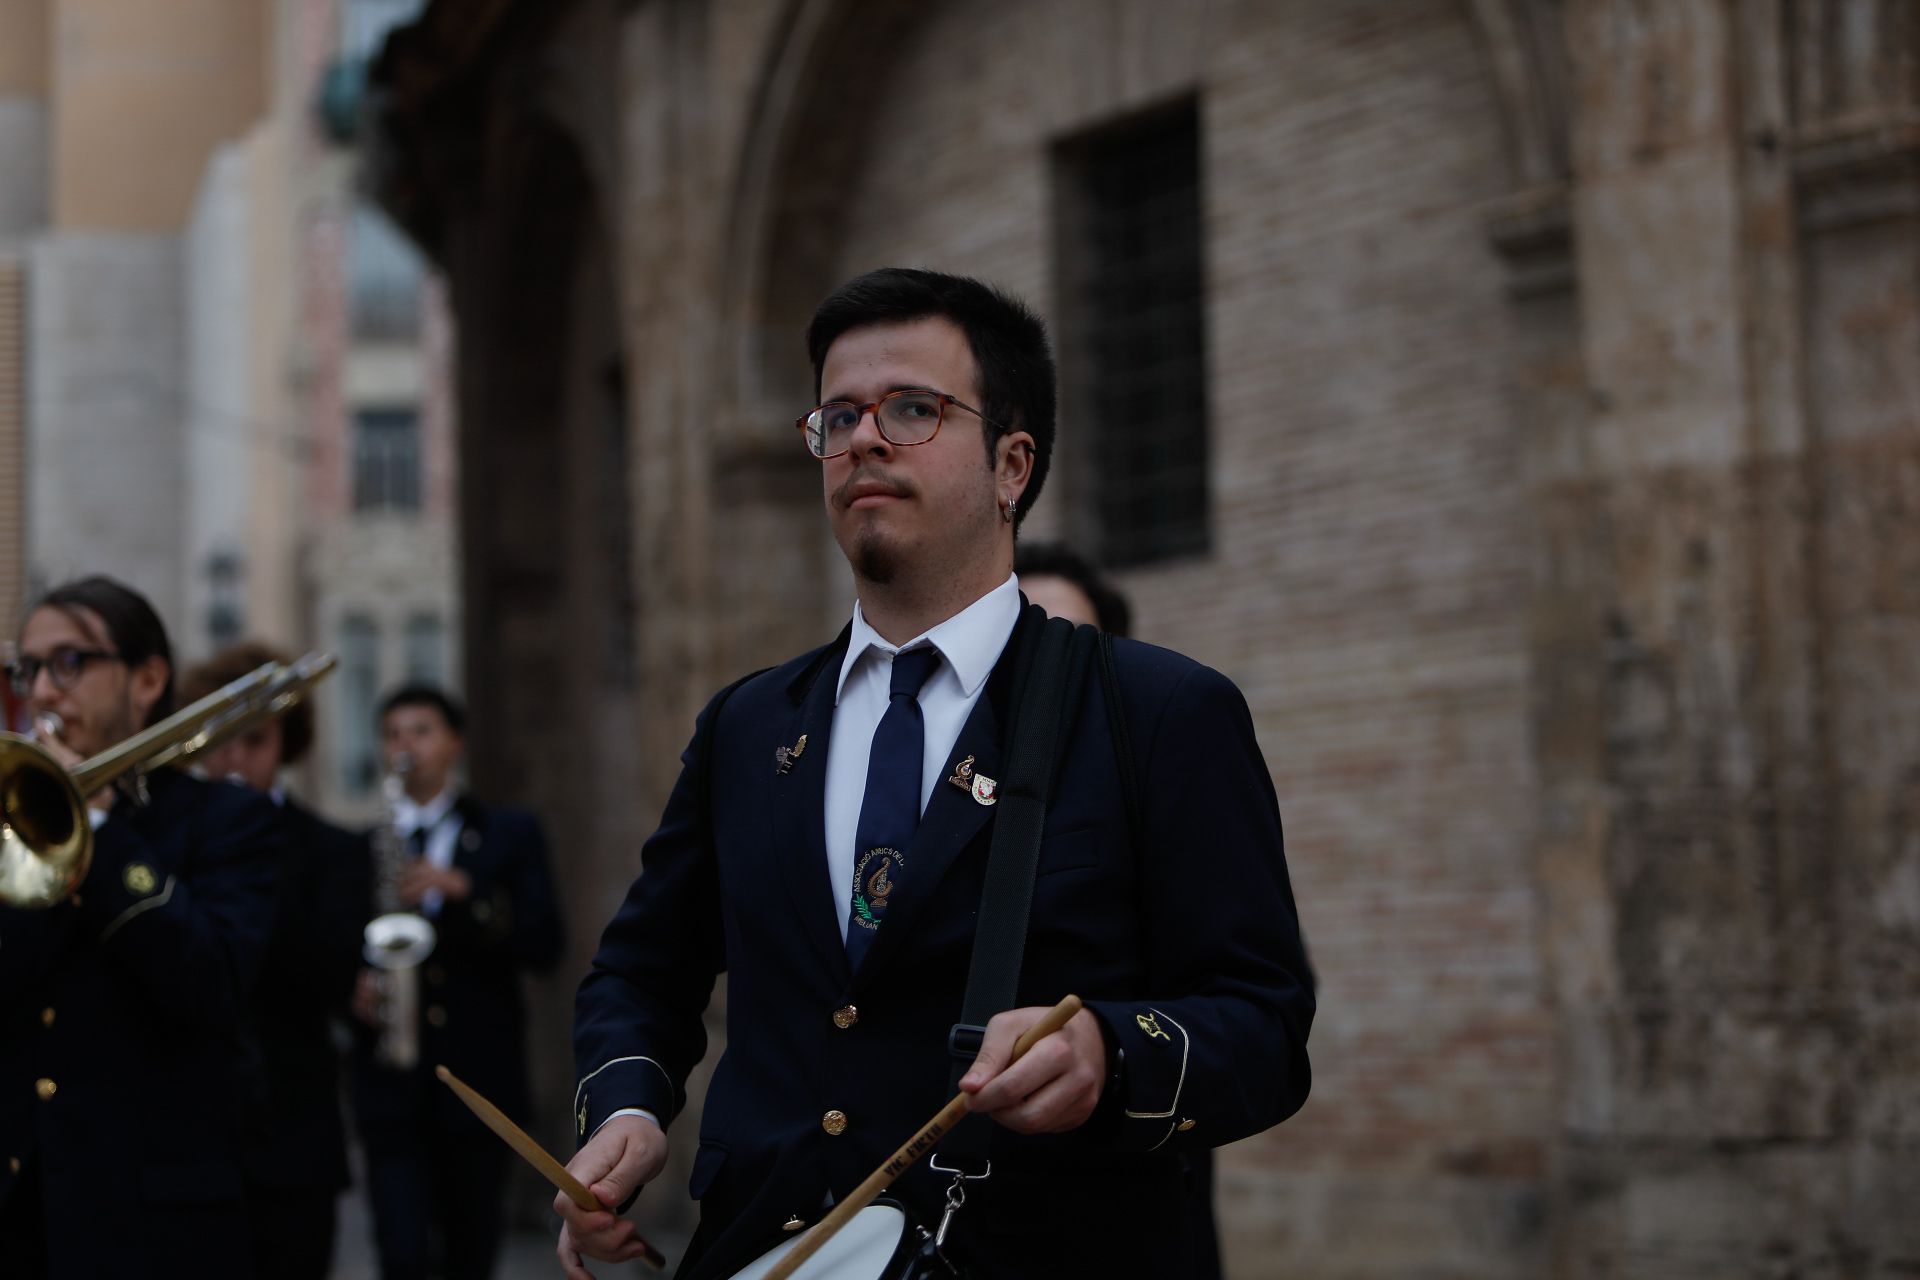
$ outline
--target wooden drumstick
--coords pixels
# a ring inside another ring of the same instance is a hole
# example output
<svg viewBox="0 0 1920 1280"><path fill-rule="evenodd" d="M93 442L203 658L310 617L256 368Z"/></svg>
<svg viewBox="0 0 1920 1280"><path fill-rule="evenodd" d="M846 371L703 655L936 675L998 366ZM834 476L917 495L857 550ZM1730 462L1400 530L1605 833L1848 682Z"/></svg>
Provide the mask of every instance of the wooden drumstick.
<svg viewBox="0 0 1920 1280"><path fill-rule="evenodd" d="M968 1113L969 1095L962 1092L945 1105L934 1118L839 1203L767 1273L764 1280L786 1280L853 1217L922 1156L928 1153ZM1036 1042L1064 1027L1083 1007L1079 996L1069 994L1016 1040L1008 1066L1022 1057Z"/></svg>
<svg viewBox="0 0 1920 1280"><path fill-rule="evenodd" d="M443 1064L435 1067L436 1077L449 1086L479 1119L578 1207L590 1212L606 1209L590 1191L556 1159L483 1096L455 1076ZM648 1242L636 1235L635 1240L643 1249L642 1259L657 1269L665 1269L666 1258Z"/></svg>

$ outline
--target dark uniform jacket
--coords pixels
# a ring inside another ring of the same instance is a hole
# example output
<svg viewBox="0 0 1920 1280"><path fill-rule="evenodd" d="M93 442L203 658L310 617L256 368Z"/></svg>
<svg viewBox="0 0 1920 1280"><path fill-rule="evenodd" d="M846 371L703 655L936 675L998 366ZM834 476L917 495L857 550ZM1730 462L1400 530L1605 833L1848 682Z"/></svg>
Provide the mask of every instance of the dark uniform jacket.
<svg viewBox="0 0 1920 1280"><path fill-rule="evenodd" d="M327 823L289 797L278 807L283 846L279 894L265 965L251 1005L250 1022L255 1066L247 1160L248 1181L261 1188L340 1191L349 1183L336 1054L330 1029L330 1017L345 1012L359 971L369 878L366 839Z"/></svg>
<svg viewBox="0 0 1920 1280"><path fill-rule="evenodd" d="M96 833L93 864L77 898L41 912L0 908L0 1159L0 1199L15 1190L21 1168L37 1179L45 1208L46 1246L53 1277L222 1277L246 1274L242 1188L241 1143L245 1109L242 1019L265 949L274 900L278 834L271 802L248 790L161 770L149 780L150 804L135 808L123 799Z"/></svg>
<svg viewBox="0 0 1920 1280"><path fill-rule="evenodd" d="M643 851L643 872L608 929L576 1004L576 1126L583 1139L618 1108L645 1107L667 1121L685 1104L684 1082L706 1047L700 1019L717 972L728 972L727 1044L708 1091L691 1187L703 1214L683 1275L728 1275L774 1241L790 1215L814 1221L827 1195L844 1196L935 1114L949 1096L948 1030L959 1016L994 812L959 786L937 785L905 860L912 873L855 976L838 931L823 842L824 775L845 632L837 643L735 685L702 712L660 826ZM1308 1093L1307 1033L1315 1007L1282 849L1277 803L1244 700L1224 676L1164 649L1118 639L1114 653L1137 772L1121 777L1098 675L1085 688L1045 824L1018 1003L1049 1006L1070 992L1083 996L1124 1054L1124 1073L1089 1124L1067 1135L1030 1137L994 1129L991 1178L971 1186L950 1245L981 1276L1190 1274L1188 1154L1261 1131L1296 1111ZM975 774L999 778L1009 709L1010 644L952 750L946 774L971 755ZM891 1192L934 1219L947 1181L921 1160ZM1138 787L1145 847L1133 848L1122 790ZM784 773L774 753L808 738Z"/></svg>
<svg viewBox="0 0 1920 1280"><path fill-rule="evenodd" d="M374 1034L358 1027L354 1064L355 1100L362 1130L372 1143L382 1125L415 1123L423 1113L435 1128L465 1131L479 1125L454 1095L430 1074L441 1063L513 1117L525 1118L529 1107L521 973L548 968L558 960L563 936L544 835L537 819L524 810L486 807L463 795L454 806L461 825L452 864L472 877L472 892L465 901L446 900L434 920L436 949L419 968L421 1064L407 1074L380 1067L373 1059Z"/></svg>

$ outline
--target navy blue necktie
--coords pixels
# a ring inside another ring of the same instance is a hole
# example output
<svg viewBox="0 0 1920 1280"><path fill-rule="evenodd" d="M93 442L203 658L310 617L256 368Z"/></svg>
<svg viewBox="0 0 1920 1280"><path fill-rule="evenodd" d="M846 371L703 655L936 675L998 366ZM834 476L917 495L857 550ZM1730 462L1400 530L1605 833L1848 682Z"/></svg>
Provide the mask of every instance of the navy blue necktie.
<svg viewBox="0 0 1920 1280"><path fill-rule="evenodd" d="M857 826L854 873L846 945L851 966L857 970L904 878L904 852L911 843L920 819L924 730L917 693L940 663L939 650L929 646L895 654L892 664L888 706L873 734L865 792Z"/></svg>

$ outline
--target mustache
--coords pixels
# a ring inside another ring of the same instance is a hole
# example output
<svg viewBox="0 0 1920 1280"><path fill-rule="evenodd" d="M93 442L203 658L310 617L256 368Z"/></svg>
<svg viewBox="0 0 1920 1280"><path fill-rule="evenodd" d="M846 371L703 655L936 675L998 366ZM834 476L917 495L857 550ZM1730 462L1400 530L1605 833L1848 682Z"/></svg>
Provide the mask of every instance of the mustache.
<svg viewBox="0 0 1920 1280"><path fill-rule="evenodd" d="M908 482L893 476L876 467L866 466L855 471L833 492L833 503L844 510L854 499L851 491L858 486L880 486L894 496L906 498L917 496L917 489Z"/></svg>

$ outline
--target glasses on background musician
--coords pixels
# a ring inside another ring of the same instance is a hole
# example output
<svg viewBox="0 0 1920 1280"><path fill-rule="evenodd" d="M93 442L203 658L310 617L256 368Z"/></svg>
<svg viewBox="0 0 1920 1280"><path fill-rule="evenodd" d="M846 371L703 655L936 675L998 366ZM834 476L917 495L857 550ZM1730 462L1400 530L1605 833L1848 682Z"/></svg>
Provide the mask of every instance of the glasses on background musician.
<svg viewBox="0 0 1920 1280"><path fill-rule="evenodd" d="M283 842L279 891L265 962L249 1008L249 1025L259 1077L251 1090L244 1164L249 1211L248 1232L255 1275L321 1280L328 1274L335 1234L337 1196L349 1185L345 1126L339 1102L339 1072L329 1017L344 1013L360 968L361 910L369 874L365 839L324 821L290 794L282 775L305 758L314 738L314 707L304 699L279 717L257 722L199 757L204 773L268 794L274 801ZM287 655L258 642L243 642L220 652L182 677L182 698L194 701L270 662L286 663Z"/></svg>
<svg viewBox="0 0 1920 1280"><path fill-rule="evenodd" d="M274 895L279 841L270 806L251 794L162 768L147 775L143 789L105 788L90 799L92 862L77 891L47 908L0 905L0 1096L31 1102L0 1107L0 1255L8 1278L49 1275L233 1274L209 1254L209 1241L244 1237L238 1135L247 1080L241 1064L242 1006L261 964ZM172 653L165 630L147 600L117 581L95 576L57 587L32 606L10 674L32 715L60 717L41 745L68 766L117 744L170 712L173 699ZM113 1205L114 1230L100 1230L101 1205Z"/></svg>

